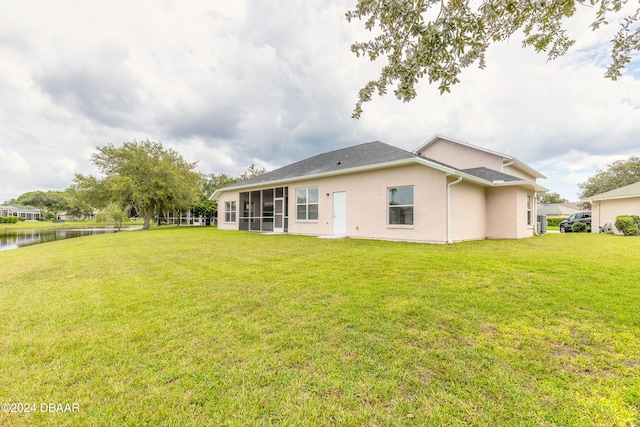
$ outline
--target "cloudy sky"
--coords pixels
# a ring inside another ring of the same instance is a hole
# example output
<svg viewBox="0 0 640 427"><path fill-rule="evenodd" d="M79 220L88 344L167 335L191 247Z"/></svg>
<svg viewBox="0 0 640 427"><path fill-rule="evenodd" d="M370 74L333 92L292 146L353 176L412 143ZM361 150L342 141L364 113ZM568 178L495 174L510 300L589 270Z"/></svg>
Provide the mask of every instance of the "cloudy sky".
<svg viewBox="0 0 640 427"><path fill-rule="evenodd" d="M379 65L351 54L350 43L369 38L360 22L347 23L344 16L357 0L299 0L263 1L171 0L141 1L3 0L0 21L0 203L33 190L63 190L71 184L74 173L97 173L89 159L97 146L136 139L157 141L180 152L188 161L198 161L200 172L238 175L252 163L270 170L328 150L379 140L411 151L437 133L517 157L549 177L539 183L568 199L576 201L577 185L613 161L640 154L640 61L631 62L626 76L614 83L603 78L609 55L608 41L617 29L616 24L595 33L588 28L595 12L583 6L569 27L577 42L567 56L552 62L530 50L522 50L519 38L490 49L485 70L468 68L450 94L440 96L436 87L424 82L418 87L418 99L404 104L390 95L367 104L361 120L350 119L359 87L377 76Z"/></svg>

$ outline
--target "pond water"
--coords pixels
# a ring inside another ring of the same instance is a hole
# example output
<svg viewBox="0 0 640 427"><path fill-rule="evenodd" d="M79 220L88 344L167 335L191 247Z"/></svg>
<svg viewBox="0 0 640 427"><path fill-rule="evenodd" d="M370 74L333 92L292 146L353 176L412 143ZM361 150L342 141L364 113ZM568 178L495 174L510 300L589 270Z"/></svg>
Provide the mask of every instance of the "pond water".
<svg viewBox="0 0 640 427"><path fill-rule="evenodd" d="M0 228L0 251L4 250L15 249L26 246L60 240L78 237L100 234L106 234L118 232L118 229L108 228L86 228L82 229L78 228L70 229L58 228L40 229L20 230L4 229ZM135 228L123 228L122 231L134 229Z"/></svg>

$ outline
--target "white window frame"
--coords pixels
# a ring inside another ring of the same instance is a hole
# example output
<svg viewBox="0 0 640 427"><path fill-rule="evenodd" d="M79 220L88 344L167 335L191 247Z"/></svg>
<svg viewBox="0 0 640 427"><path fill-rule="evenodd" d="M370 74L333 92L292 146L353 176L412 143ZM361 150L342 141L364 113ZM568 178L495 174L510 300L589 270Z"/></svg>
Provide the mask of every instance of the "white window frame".
<svg viewBox="0 0 640 427"><path fill-rule="evenodd" d="M296 204L296 221L310 221L317 222L319 215L319 194L318 187L305 187L303 188L296 188L295 192ZM310 218L309 215L310 211L309 207L315 205L316 207L316 218ZM316 196L316 202L309 202L310 197L309 196L310 190L315 190ZM299 206L305 206L305 218L299 218ZM298 200L298 196L299 192L304 192L304 202L300 203Z"/></svg>
<svg viewBox="0 0 640 427"><path fill-rule="evenodd" d="M532 206L532 197L529 193L527 196L527 225L528 227L532 227L533 222L532 215L533 217Z"/></svg>
<svg viewBox="0 0 640 427"><path fill-rule="evenodd" d="M237 205L236 201L229 201L225 202L225 222L230 223L235 223L237 219Z"/></svg>
<svg viewBox="0 0 640 427"><path fill-rule="evenodd" d="M409 228L414 227L415 223L415 190L414 185L403 185L399 186L395 186L387 187L386 191L387 191L386 209L387 215L387 227L392 227ZM399 188L411 188L412 196L411 204L391 204L390 193L392 189L397 189ZM391 212L391 208L406 208L411 206L412 210L412 218L410 224L392 223L391 222L392 217Z"/></svg>

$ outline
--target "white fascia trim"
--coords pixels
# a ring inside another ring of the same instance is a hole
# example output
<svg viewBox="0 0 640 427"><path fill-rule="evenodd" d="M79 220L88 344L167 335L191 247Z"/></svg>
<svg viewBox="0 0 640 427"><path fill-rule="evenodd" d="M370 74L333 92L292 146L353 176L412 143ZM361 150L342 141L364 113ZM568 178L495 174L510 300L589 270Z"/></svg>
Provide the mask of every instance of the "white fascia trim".
<svg viewBox="0 0 640 427"><path fill-rule="evenodd" d="M537 178L546 179L547 177L529 166L521 161L513 157L510 157L515 161L514 166L518 169L523 170L528 173Z"/></svg>
<svg viewBox="0 0 640 427"><path fill-rule="evenodd" d="M528 187L533 189L537 192L546 192L550 190L536 183L530 181L526 181L511 181L507 182L493 181L493 186L498 187L521 186Z"/></svg>
<svg viewBox="0 0 640 427"><path fill-rule="evenodd" d="M601 198L594 198L586 200L584 201L591 202L597 202L611 200L623 199L634 198L640 198L640 194L637 194L633 195L624 195L611 197Z"/></svg>
<svg viewBox="0 0 640 427"><path fill-rule="evenodd" d="M435 134L435 135L415 149L413 153L417 153L432 144L439 139L448 140L448 141L478 149L478 150L490 152L490 150L485 149L481 147L477 147L463 141L452 138L439 134ZM498 153L491 152L491 154L502 155Z"/></svg>

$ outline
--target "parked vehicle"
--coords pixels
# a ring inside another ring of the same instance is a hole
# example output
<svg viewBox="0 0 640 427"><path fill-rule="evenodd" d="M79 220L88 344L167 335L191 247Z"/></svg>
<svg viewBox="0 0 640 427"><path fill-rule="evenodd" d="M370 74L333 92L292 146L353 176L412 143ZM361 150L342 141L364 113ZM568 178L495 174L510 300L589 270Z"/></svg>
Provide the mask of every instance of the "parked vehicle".
<svg viewBox="0 0 640 427"><path fill-rule="evenodd" d="M587 226L587 230L590 231L591 229L591 211L585 211L583 212L578 212L573 214L568 218L559 223L559 232L571 232L573 224L577 222L582 222Z"/></svg>

